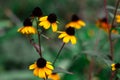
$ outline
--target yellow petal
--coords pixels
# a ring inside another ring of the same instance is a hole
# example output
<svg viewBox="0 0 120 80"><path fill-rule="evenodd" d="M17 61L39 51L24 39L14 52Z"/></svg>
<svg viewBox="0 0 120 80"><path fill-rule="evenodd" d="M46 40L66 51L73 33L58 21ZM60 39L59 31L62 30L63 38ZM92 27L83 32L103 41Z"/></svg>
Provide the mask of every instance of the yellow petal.
<svg viewBox="0 0 120 80"><path fill-rule="evenodd" d="M46 75L44 69L44 68L40 69L39 70L39 77L41 78L45 78L46 80Z"/></svg>
<svg viewBox="0 0 120 80"><path fill-rule="evenodd" d="M111 66L114 67L115 65L116 64L112 63Z"/></svg>
<svg viewBox="0 0 120 80"><path fill-rule="evenodd" d="M35 63L29 66L30 71L31 69L35 69L37 66Z"/></svg>
<svg viewBox="0 0 120 80"><path fill-rule="evenodd" d="M63 42L66 43L68 43L70 38L71 37L67 36L63 38Z"/></svg>
<svg viewBox="0 0 120 80"><path fill-rule="evenodd" d="M53 32L56 32L57 30L57 24L56 23L52 23L52 28Z"/></svg>
<svg viewBox="0 0 120 80"><path fill-rule="evenodd" d="M46 29L48 29L50 27L50 23L47 21L43 21L42 23L41 21L39 25L42 26Z"/></svg>
<svg viewBox="0 0 120 80"><path fill-rule="evenodd" d="M52 73L52 74L48 76L48 79L56 80L60 80L60 76L58 74L54 73Z"/></svg>
<svg viewBox="0 0 120 80"><path fill-rule="evenodd" d="M112 68L112 71L115 71L116 69L117 68Z"/></svg>
<svg viewBox="0 0 120 80"><path fill-rule="evenodd" d="M41 21L46 21L48 17L49 16L45 16L43 17L42 17L38 20Z"/></svg>
<svg viewBox="0 0 120 80"><path fill-rule="evenodd" d="M72 44L76 44L76 37L75 36L71 36L71 38L70 39Z"/></svg>
<svg viewBox="0 0 120 80"><path fill-rule="evenodd" d="M74 22L70 22L66 25L67 29L69 27L73 27L74 26Z"/></svg>
<svg viewBox="0 0 120 80"><path fill-rule="evenodd" d="M77 22L81 25L79 26L85 26L86 25L85 22L84 22L81 20L80 20Z"/></svg>
<svg viewBox="0 0 120 80"><path fill-rule="evenodd" d="M52 72L52 70L45 67L44 70L46 74L46 75L50 75Z"/></svg>
<svg viewBox="0 0 120 80"><path fill-rule="evenodd" d="M22 27L18 29L17 32L19 32L24 28Z"/></svg>
<svg viewBox="0 0 120 80"><path fill-rule="evenodd" d="M33 72L34 75L37 76L38 76L39 72L39 69L37 67Z"/></svg>
<svg viewBox="0 0 120 80"><path fill-rule="evenodd" d="M48 64L46 64L46 67L52 70L54 69L52 65Z"/></svg>
<svg viewBox="0 0 120 80"><path fill-rule="evenodd" d="M61 39L62 38L66 36L68 34L64 33L62 33L57 37Z"/></svg>
<svg viewBox="0 0 120 80"><path fill-rule="evenodd" d="M51 62L47 61L47 64L53 64Z"/></svg>

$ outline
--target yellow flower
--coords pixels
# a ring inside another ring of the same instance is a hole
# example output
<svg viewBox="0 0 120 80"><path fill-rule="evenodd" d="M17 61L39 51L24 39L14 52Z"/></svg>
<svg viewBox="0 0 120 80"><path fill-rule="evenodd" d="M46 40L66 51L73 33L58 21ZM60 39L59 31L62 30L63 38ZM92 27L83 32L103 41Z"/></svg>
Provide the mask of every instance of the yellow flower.
<svg viewBox="0 0 120 80"><path fill-rule="evenodd" d="M67 27L72 27L78 29L79 29L85 26L86 25L84 21L80 20L77 15L73 15L72 17L72 21L67 24L66 27L69 28Z"/></svg>
<svg viewBox="0 0 120 80"><path fill-rule="evenodd" d="M61 39L62 38L63 38L63 42L66 43L68 43L70 40L72 44L76 44L76 37L74 36L75 34L75 29L72 27L68 27L68 29L67 27L65 31L58 31L58 33L62 33L57 37Z"/></svg>
<svg viewBox="0 0 120 80"><path fill-rule="evenodd" d="M43 26L43 28L48 29L49 29L51 25L52 28L52 31L55 32L57 31L57 26L58 28L57 23L57 18L55 14L50 14L49 16L45 16L40 18L39 21L40 21L39 26Z"/></svg>
<svg viewBox="0 0 120 80"><path fill-rule="evenodd" d="M111 68L113 72L114 71L120 68L120 64L119 63L115 64L113 64L115 63L111 64Z"/></svg>
<svg viewBox="0 0 120 80"><path fill-rule="evenodd" d="M56 73L52 73L52 74L48 76L48 79L55 80L60 80L60 76Z"/></svg>
<svg viewBox="0 0 120 80"><path fill-rule="evenodd" d="M116 15L116 22L119 23L120 23L120 15Z"/></svg>
<svg viewBox="0 0 120 80"><path fill-rule="evenodd" d="M30 34L34 34L38 31L33 27L32 28L32 23L30 19L29 18L25 19L25 20L23 24L24 26L18 29L18 33L19 32L23 34L29 35Z"/></svg>
<svg viewBox="0 0 120 80"><path fill-rule="evenodd" d="M29 66L30 71L31 70L34 69L33 73L34 75L39 77L42 78L46 79L48 75L50 75L51 74L53 69L54 69L52 65L51 66L51 62L46 61L44 58L40 58L37 60L38 61L33 64Z"/></svg>

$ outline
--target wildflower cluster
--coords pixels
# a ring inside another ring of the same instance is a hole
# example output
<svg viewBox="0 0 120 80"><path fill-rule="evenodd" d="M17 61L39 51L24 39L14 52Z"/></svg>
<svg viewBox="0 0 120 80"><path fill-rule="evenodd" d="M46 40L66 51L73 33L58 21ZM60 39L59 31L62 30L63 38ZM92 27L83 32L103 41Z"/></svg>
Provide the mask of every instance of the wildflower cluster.
<svg viewBox="0 0 120 80"><path fill-rule="evenodd" d="M56 61L57 58L58 60L58 57L65 44L71 42L72 44L76 44L77 43L77 39L75 35L75 31L76 33L77 29L80 29L85 26L85 22L81 20L78 16L74 14L73 16L72 14L72 18L71 21L66 24L65 26L65 30L63 31L58 30L58 22L59 24L61 23L57 21L57 16L53 13L49 14L48 16L44 16L40 8L38 7L36 7L32 12L30 16L24 20L23 25L24 26L20 28L19 27L18 32L21 33L26 36L32 45L36 50L40 56L33 64L29 66L29 69L32 70L34 75L40 77L38 78L49 79L56 80L60 80L60 78L58 74L58 73L53 72L55 65L54 65ZM41 35L43 35L43 29L46 30L50 29L51 27L53 33L54 31L55 35L57 33L61 34L57 37L60 39L63 39L63 44L64 44L60 49L57 54L56 58L55 59L52 63L46 60L42 54L41 45ZM33 35L37 35L38 37L38 42L35 42L33 36ZM33 25L33 22L36 22L36 25Z"/></svg>

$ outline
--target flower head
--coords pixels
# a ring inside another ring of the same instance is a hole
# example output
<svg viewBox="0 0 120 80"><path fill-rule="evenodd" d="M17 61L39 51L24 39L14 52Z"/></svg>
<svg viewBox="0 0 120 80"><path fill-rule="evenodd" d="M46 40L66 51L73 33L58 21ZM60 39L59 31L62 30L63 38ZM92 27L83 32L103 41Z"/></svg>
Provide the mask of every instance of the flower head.
<svg viewBox="0 0 120 80"><path fill-rule="evenodd" d="M108 24L107 20L104 16L104 18L99 19L96 23L97 26L102 29L106 31L107 33L109 28L110 28L110 24Z"/></svg>
<svg viewBox="0 0 120 80"><path fill-rule="evenodd" d="M107 19L105 17L101 19L98 20L98 21L96 22L96 26L98 26L99 28L103 29L104 31L108 33L109 32L109 28L113 34L118 34L118 31L114 29L112 29L111 24L110 24L107 22ZM112 30L111 29L112 29Z"/></svg>
<svg viewBox="0 0 120 80"><path fill-rule="evenodd" d="M33 73L34 75L39 77L42 78L46 79L48 75L50 75L52 73L53 67L51 64L52 63L47 61L43 58L39 58L35 63L29 66L30 71L31 70L34 69Z"/></svg>
<svg viewBox="0 0 120 80"><path fill-rule="evenodd" d="M32 28L32 23L30 19L29 18L25 19L25 21L23 23L24 26L18 29L18 33L19 32L23 34L29 35L30 34L34 34L38 31L33 27Z"/></svg>
<svg viewBox="0 0 120 80"><path fill-rule="evenodd" d="M38 7L34 8L34 10L32 12L32 16L35 17L41 17L43 14L40 8Z"/></svg>
<svg viewBox="0 0 120 80"><path fill-rule="evenodd" d="M60 76L56 73L52 73L52 74L48 76L48 79L55 80L60 80Z"/></svg>
<svg viewBox="0 0 120 80"><path fill-rule="evenodd" d="M68 27L68 29L67 27L65 31L59 31L57 32L61 34L57 37L61 39L62 38L63 38L63 42L66 43L68 43L70 40L72 44L76 44L76 37L74 36L75 34L75 29L72 27Z"/></svg>
<svg viewBox="0 0 120 80"><path fill-rule="evenodd" d="M119 63L115 64L113 64L115 63L111 64L111 68L113 72L114 71L120 68L120 64Z"/></svg>
<svg viewBox="0 0 120 80"><path fill-rule="evenodd" d="M120 23L120 15L116 15L116 22L119 23Z"/></svg>
<svg viewBox="0 0 120 80"><path fill-rule="evenodd" d="M46 29L50 28L50 25L52 27L52 31L55 32L57 31L57 16L56 15L52 13L53 14L51 14L48 16L41 17L39 20L40 21L39 25L44 27Z"/></svg>
<svg viewBox="0 0 120 80"><path fill-rule="evenodd" d="M86 25L84 21L80 20L78 16L76 15L72 15L71 23L70 21L66 26L68 29L68 27L72 27L78 29L79 29L85 26Z"/></svg>

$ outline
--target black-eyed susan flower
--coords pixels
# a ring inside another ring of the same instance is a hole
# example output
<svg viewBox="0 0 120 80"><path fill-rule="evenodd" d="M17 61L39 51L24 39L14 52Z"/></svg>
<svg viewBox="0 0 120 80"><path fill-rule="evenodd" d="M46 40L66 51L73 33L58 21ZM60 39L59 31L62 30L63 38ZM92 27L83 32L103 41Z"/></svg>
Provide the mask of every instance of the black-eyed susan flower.
<svg viewBox="0 0 120 80"><path fill-rule="evenodd" d="M44 58L39 58L35 63L29 66L30 71L31 70L34 69L33 73L34 75L39 77L42 78L46 79L48 76L49 75L52 73L53 67L51 63L51 62L46 61Z"/></svg>
<svg viewBox="0 0 120 80"><path fill-rule="evenodd" d="M70 40L72 44L76 44L75 29L72 27L68 27L68 29L67 27L65 31L59 31L57 32L61 34L57 37L61 39L63 38L63 42L66 43L68 43Z"/></svg>
<svg viewBox="0 0 120 80"><path fill-rule="evenodd" d="M118 62L117 64L113 63L112 65L111 63L111 67L112 71L114 71L118 69L120 69L120 64Z"/></svg>
<svg viewBox="0 0 120 80"><path fill-rule="evenodd" d="M112 26L111 28L111 24L108 23L106 18L105 17L101 19L100 19L96 22L96 26L97 26L102 29L106 32L108 33L109 32L109 28L113 34L118 34L118 31L114 29L111 30Z"/></svg>
<svg viewBox="0 0 120 80"><path fill-rule="evenodd" d="M120 15L116 15L116 22L119 23L120 23Z"/></svg>
<svg viewBox="0 0 120 80"><path fill-rule="evenodd" d="M34 34L38 31L32 26L32 23L30 19L28 18L26 19L25 20L23 23L24 26L18 29L18 33L19 32L23 34L30 35L30 34Z"/></svg>
<svg viewBox="0 0 120 80"><path fill-rule="evenodd" d="M108 24L107 19L105 17L100 19L96 22L96 26L106 31L107 33L110 27L110 24Z"/></svg>
<svg viewBox="0 0 120 80"><path fill-rule="evenodd" d="M35 7L37 8L34 8L33 12L32 10L32 15L30 16L35 17L41 17L43 14L40 8L39 7Z"/></svg>
<svg viewBox="0 0 120 80"><path fill-rule="evenodd" d="M56 73L52 73L52 74L48 76L48 79L53 80L60 80L60 76Z"/></svg>
<svg viewBox="0 0 120 80"><path fill-rule="evenodd" d="M85 26L86 25L85 22L80 19L79 18L77 15L72 15L72 19L71 22L70 22L66 25L67 29L68 27L72 27L78 29L79 29Z"/></svg>
<svg viewBox="0 0 120 80"><path fill-rule="evenodd" d="M52 13L53 14L51 14L48 16L41 17L39 20L40 21L39 26L44 26L42 27L46 29L50 28L50 25L52 27L52 31L55 32L57 31L57 26L58 28L57 24L58 20L57 22L57 16L56 15Z"/></svg>

